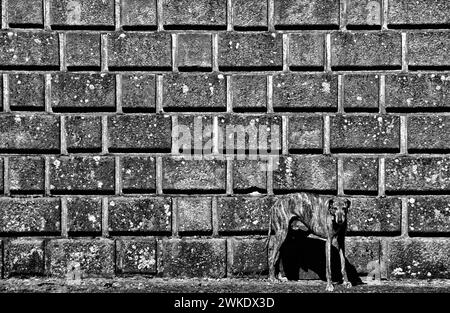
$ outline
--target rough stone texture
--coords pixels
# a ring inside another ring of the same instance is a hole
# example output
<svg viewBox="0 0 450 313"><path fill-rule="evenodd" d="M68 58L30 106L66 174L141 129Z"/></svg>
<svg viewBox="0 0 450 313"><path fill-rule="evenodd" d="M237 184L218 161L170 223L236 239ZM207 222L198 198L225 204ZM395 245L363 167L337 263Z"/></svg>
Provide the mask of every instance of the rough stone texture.
<svg viewBox="0 0 450 313"><path fill-rule="evenodd" d="M55 233L60 231L60 203L59 199L53 198L0 198L0 233L36 233L40 232Z"/></svg>
<svg viewBox="0 0 450 313"><path fill-rule="evenodd" d="M203 155L207 155L212 153L213 127L213 119L211 116L193 115L178 115L177 120L177 128L174 127L172 131L173 145L173 150L176 153L181 153L187 156L194 154L194 158Z"/></svg>
<svg viewBox="0 0 450 313"><path fill-rule="evenodd" d="M249 196L245 197L242 196L238 197L220 197L217 201L217 205L219 232L234 232L238 233L243 232L263 232L268 230L270 208L275 200L271 197L255 197Z"/></svg>
<svg viewBox="0 0 450 313"><path fill-rule="evenodd" d="M101 117L95 116L74 116L70 115L65 117L65 124L66 138L67 150L70 152L87 152L91 151L96 152L101 152L102 146L102 132Z"/></svg>
<svg viewBox="0 0 450 313"><path fill-rule="evenodd" d="M163 32L137 33L132 32L123 32L119 33L108 33L108 65L110 70L125 70L129 69L142 70L150 69L154 70L158 69L163 70L171 69L171 34Z"/></svg>
<svg viewBox="0 0 450 313"><path fill-rule="evenodd" d="M163 19L165 28L178 29L192 28L193 29L226 29L226 7L227 5L225 1L217 0L200 0L196 1L184 0L165 0L163 3Z"/></svg>
<svg viewBox="0 0 450 313"><path fill-rule="evenodd" d="M8 2L7 14L8 18L8 22L10 27L43 27L44 22L43 13L43 4L42 0L14 0ZM3 11L7 8L2 8Z"/></svg>
<svg viewBox="0 0 450 313"><path fill-rule="evenodd" d="M42 32L27 32L19 31L15 32L11 31L0 32L0 67L11 67L19 69L25 67L34 67L38 68L43 67L52 67L59 68L59 49L58 36L56 33Z"/></svg>
<svg viewBox="0 0 450 313"><path fill-rule="evenodd" d="M66 34L66 64L69 69L74 68L86 68L99 70L101 65L100 41L100 35L92 33L70 32Z"/></svg>
<svg viewBox="0 0 450 313"><path fill-rule="evenodd" d="M221 191L225 190L226 167L226 163L224 160L206 159L185 159L182 157L164 157L162 160L163 164L162 183L163 191L176 192L201 190L205 192Z"/></svg>
<svg viewBox="0 0 450 313"><path fill-rule="evenodd" d="M369 233L400 233L401 227L401 200L397 198L351 198L351 206L348 213L348 232Z"/></svg>
<svg viewBox="0 0 450 313"><path fill-rule="evenodd" d="M62 74L54 74L51 78L51 105L53 110L60 111L111 111L115 110L115 76L110 74L84 74L64 73Z"/></svg>
<svg viewBox="0 0 450 313"><path fill-rule="evenodd" d="M44 189L44 162L43 158L39 157L9 157L9 188L12 193L26 194L31 193L43 193Z"/></svg>
<svg viewBox="0 0 450 313"><path fill-rule="evenodd" d="M131 74L127 75L122 75L122 110L125 112L132 112L136 111L149 112L155 112L156 94L156 82L154 75L144 74Z"/></svg>
<svg viewBox="0 0 450 313"><path fill-rule="evenodd" d="M123 192L130 193L149 192L153 192L156 188L155 178L156 176L155 159L151 157L129 156L121 158L122 184Z"/></svg>
<svg viewBox="0 0 450 313"><path fill-rule="evenodd" d="M267 32L261 33L242 33L228 32L219 34L219 52L218 61L219 69L224 70L252 70L256 69L263 70L265 69L276 70L282 69L283 51L281 34Z"/></svg>
<svg viewBox="0 0 450 313"><path fill-rule="evenodd" d="M108 117L108 133L109 151L119 151L170 151L171 145L171 120L169 116L157 114L153 114L151 115L118 115Z"/></svg>
<svg viewBox="0 0 450 313"><path fill-rule="evenodd" d="M376 193L378 189L378 158L345 158L343 162L344 176L344 191L351 193Z"/></svg>
<svg viewBox="0 0 450 313"><path fill-rule="evenodd" d="M413 196L408 198L408 228L409 232L424 234L425 233L450 233L450 202L448 196Z"/></svg>
<svg viewBox="0 0 450 313"><path fill-rule="evenodd" d="M105 27L114 28L114 8L115 4L114 0L50 0L50 15L52 28L60 28L64 27L77 28L84 28Z"/></svg>
<svg viewBox="0 0 450 313"><path fill-rule="evenodd" d="M373 69L382 68L401 68L401 34L397 32L380 31L367 33L359 32L335 32L331 34L331 65L333 69L347 69L369 68Z"/></svg>
<svg viewBox="0 0 450 313"><path fill-rule="evenodd" d="M3 158L0 158L0 194L3 195L4 187L4 162Z"/></svg>
<svg viewBox="0 0 450 313"><path fill-rule="evenodd" d="M297 110L309 111L313 110L318 111L335 111L337 108L337 76L325 74L280 74L273 77L273 106L275 110L292 111L299 111Z"/></svg>
<svg viewBox="0 0 450 313"><path fill-rule="evenodd" d="M443 157L423 157L419 158L405 157L398 157L396 158L390 158L386 159L386 191L394 193L401 193L410 191L431 192L442 192L450 190L450 159Z"/></svg>
<svg viewBox="0 0 450 313"><path fill-rule="evenodd" d="M58 116L44 115L17 115L7 114L0 116L0 151L7 152L22 151L20 152L35 151L59 151L60 147L60 125Z"/></svg>
<svg viewBox="0 0 450 313"><path fill-rule="evenodd" d="M233 160L233 190L236 192L251 192L256 191L265 192L267 185L267 161L263 160L258 160L255 158L251 158L244 160Z"/></svg>
<svg viewBox="0 0 450 313"><path fill-rule="evenodd" d="M430 110L437 109L450 107L448 100L450 96L450 76L447 72L440 74L410 74L386 75L386 104L387 110Z"/></svg>
<svg viewBox="0 0 450 313"><path fill-rule="evenodd" d="M260 75L239 75L231 77L231 89L233 90L232 97L232 105L234 111L241 111L245 112L254 110L255 111L266 111L267 99L266 100L267 90L267 77Z"/></svg>
<svg viewBox="0 0 450 313"><path fill-rule="evenodd" d="M312 191L316 190L325 191L335 191L337 187L337 163L336 159L328 156L281 156L274 164L275 168L273 180L274 190L281 191Z"/></svg>
<svg viewBox="0 0 450 313"><path fill-rule="evenodd" d="M407 127L408 125L408 151L414 151L421 150L419 151L434 150L438 151L441 150L446 150L450 149L450 116L412 116L408 118Z"/></svg>
<svg viewBox="0 0 450 313"><path fill-rule="evenodd" d="M81 193L114 193L114 158L101 156L89 157L70 157L62 156L60 157L50 157L50 189L52 193L58 193L68 194L76 192Z"/></svg>
<svg viewBox="0 0 450 313"><path fill-rule="evenodd" d="M109 213L109 218L108 227L110 232L121 232L126 233L130 232L139 233L153 232L166 233L171 231L171 219L172 215L171 204L171 199L167 197L141 197L139 198L111 198L108 203Z"/></svg>
<svg viewBox="0 0 450 313"><path fill-rule="evenodd" d="M135 238L125 239L125 238L116 240L116 264L118 273L131 274L153 274L157 272L156 253L156 240L150 236L149 238L145 238L133 239Z"/></svg>
<svg viewBox="0 0 450 313"><path fill-rule="evenodd" d="M235 29L267 29L267 2L263 1L234 0L232 1L233 19L233 24Z"/></svg>
<svg viewBox="0 0 450 313"><path fill-rule="evenodd" d="M5 244L4 261L5 268L4 275L6 277L21 276L40 276L44 274L44 242L41 240L32 240L17 239L9 241Z"/></svg>
<svg viewBox="0 0 450 313"><path fill-rule="evenodd" d="M297 152L301 153L316 152L322 152L323 144L323 118L320 116L302 116L296 115L289 117L288 130L288 148L291 153L295 153Z"/></svg>
<svg viewBox="0 0 450 313"><path fill-rule="evenodd" d="M172 75L164 75L163 84L163 108L167 111L182 111L188 109L191 111L200 111L221 110L225 111L226 105L226 78L221 74L206 74L202 75L182 74L174 74Z"/></svg>
<svg viewBox="0 0 450 313"><path fill-rule="evenodd" d="M121 0L121 17L122 25L129 27L140 27L145 26L149 27L156 28L157 17L156 16L156 0Z"/></svg>
<svg viewBox="0 0 450 313"><path fill-rule="evenodd" d="M67 229L69 233L97 233L101 232L102 218L102 205L101 198L69 197L71 198L67 198Z"/></svg>
<svg viewBox="0 0 450 313"><path fill-rule="evenodd" d="M389 0L388 22L389 26L401 26L405 28L412 27L416 25L424 26L422 28L428 28L424 25L433 25L450 24L450 17L447 12L450 12L450 4L448 1L432 0L413 1L403 0Z"/></svg>
<svg viewBox="0 0 450 313"><path fill-rule="evenodd" d="M347 115L338 115L331 118L331 150L344 151L361 152L375 150L380 151L384 150L391 151L399 151L400 147L400 120L399 116L385 115L369 115L365 116Z"/></svg>
<svg viewBox="0 0 450 313"><path fill-rule="evenodd" d="M256 157L256 153L262 154L275 153L281 149L281 135L282 131L281 122L281 116L275 115L243 115L228 114L223 116L219 116L218 120L219 128L218 141L219 150L221 149L228 154L237 154L242 158L245 151Z"/></svg>
<svg viewBox="0 0 450 313"><path fill-rule="evenodd" d="M423 279L446 278L450 278L450 260L448 251L450 250L450 240L447 238L411 238L409 239L395 239L387 240L387 245L385 252L388 263L388 274L390 279L413 278Z"/></svg>
<svg viewBox="0 0 450 313"><path fill-rule="evenodd" d="M359 275L375 275L375 273L369 274L374 270L380 269L380 241L378 238L356 237L346 237L345 244L345 251L347 260L355 267L356 271ZM379 275L383 273L377 274Z"/></svg>
<svg viewBox="0 0 450 313"><path fill-rule="evenodd" d="M112 277L114 274L114 241L106 239L55 239L48 242L46 246L46 270L48 275L63 278L72 271L72 267L79 267L81 274L81 278L98 277Z"/></svg>
<svg viewBox="0 0 450 313"><path fill-rule="evenodd" d="M275 24L276 28L288 28L309 27L315 27L320 28L324 27L331 28L336 28L339 24L339 0L293 0L295 1L287 0L275 1L274 14Z"/></svg>
<svg viewBox="0 0 450 313"><path fill-rule="evenodd" d="M325 37L323 34L311 33L299 33L295 34L290 34L289 43L289 65L292 70L301 69L323 69L324 65L324 55Z"/></svg>
<svg viewBox="0 0 450 313"><path fill-rule="evenodd" d="M352 74L343 76L344 94L343 104L346 111L378 111L379 97L379 76L370 74Z"/></svg>
<svg viewBox="0 0 450 313"><path fill-rule="evenodd" d="M226 273L226 239L186 239L163 239L160 244L161 248L158 256L158 271L165 277L198 277L221 278L225 277Z"/></svg>
<svg viewBox="0 0 450 313"><path fill-rule="evenodd" d="M212 38L210 34L179 34L178 37L178 55L177 63L179 70L190 69L194 69L207 70L212 67Z"/></svg>
<svg viewBox="0 0 450 313"><path fill-rule="evenodd" d="M446 32L414 32L408 34L407 42L408 46L408 65L411 67L444 66L450 66L450 33Z"/></svg>
<svg viewBox="0 0 450 313"><path fill-rule="evenodd" d="M227 243L228 261L227 272L228 270L228 276L234 277L249 276L260 276L265 274L268 270L266 238L230 238Z"/></svg>
<svg viewBox="0 0 450 313"><path fill-rule="evenodd" d="M350 28L355 27L368 28L376 26L381 27L381 4L382 0L351 0L347 2L347 27Z"/></svg>
<svg viewBox="0 0 450 313"><path fill-rule="evenodd" d="M12 110L27 110L31 111L38 110L44 110L44 76L37 74L16 74L12 75L9 75L9 105Z"/></svg>
<svg viewBox="0 0 450 313"><path fill-rule="evenodd" d="M178 219L178 232L212 232L212 199L204 197L180 197L175 201L177 201Z"/></svg>

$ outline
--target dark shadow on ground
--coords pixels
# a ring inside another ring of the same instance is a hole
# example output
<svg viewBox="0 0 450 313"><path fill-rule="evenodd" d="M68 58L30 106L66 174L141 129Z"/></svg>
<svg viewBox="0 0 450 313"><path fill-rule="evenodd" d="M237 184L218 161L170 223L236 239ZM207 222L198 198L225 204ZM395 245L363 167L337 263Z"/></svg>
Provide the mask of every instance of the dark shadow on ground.
<svg viewBox="0 0 450 313"><path fill-rule="evenodd" d="M281 265L286 276L290 280L299 280L301 270L308 276L318 276L321 280L326 281L326 274L325 270L326 264L325 249L326 241L308 237L308 233L301 230L293 230L290 226L287 238L281 248ZM336 282L342 282L342 276L340 268L340 261L338 249L334 246L331 247L331 262L332 280ZM346 259L346 268L349 281L354 285L359 285L363 283L357 272L355 267Z"/></svg>

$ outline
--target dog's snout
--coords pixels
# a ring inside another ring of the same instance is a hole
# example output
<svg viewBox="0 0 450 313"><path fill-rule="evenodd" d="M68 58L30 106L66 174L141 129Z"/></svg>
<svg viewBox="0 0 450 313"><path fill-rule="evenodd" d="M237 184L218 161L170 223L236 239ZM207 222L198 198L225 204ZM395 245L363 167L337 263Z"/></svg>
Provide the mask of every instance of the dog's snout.
<svg viewBox="0 0 450 313"><path fill-rule="evenodd" d="M345 214L343 212L337 211L335 215L336 221L336 223L341 224L345 222Z"/></svg>

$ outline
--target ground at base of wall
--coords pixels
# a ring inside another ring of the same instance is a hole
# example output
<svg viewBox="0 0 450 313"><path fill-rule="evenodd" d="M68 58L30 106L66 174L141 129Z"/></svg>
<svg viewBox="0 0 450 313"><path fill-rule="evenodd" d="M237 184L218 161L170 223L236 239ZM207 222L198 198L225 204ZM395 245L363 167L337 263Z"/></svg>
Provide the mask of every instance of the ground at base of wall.
<svg viewBox="0 0 450 313"><path fill-rule="evenodd" d="M272 282L260 279L171 279L140 277L125 277L110 279L84 279L77 283L59 279L48 278L10 279L0 280L0 293L206 293L312 293L325 292L326 282L318 280L310 280L279 282ZM340 293L450 293L450 280L409 280L387 281L369 281L363 279L363 283L348 289L339 284L335 284L335 292Z"/></svg>

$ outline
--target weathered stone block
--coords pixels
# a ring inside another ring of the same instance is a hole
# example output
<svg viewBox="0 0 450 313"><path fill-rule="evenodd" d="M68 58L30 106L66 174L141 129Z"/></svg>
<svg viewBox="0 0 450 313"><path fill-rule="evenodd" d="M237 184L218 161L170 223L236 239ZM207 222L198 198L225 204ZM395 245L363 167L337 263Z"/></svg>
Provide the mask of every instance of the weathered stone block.
<svg viewBox="0 0 450 313"><path fill-rule="evenodd" d="M450 202L448 196L415 196L408 198L408 231L415 233L450 233Z"/></svg>
<svg viewBox="0 0 450 313"><path fill-rule="evenodd" d="M137 239L131 238L129 239L125 238L116 240L116 254L117 252L116 263L117 269L119 273L130 274L153 274L157 272L156 253L156 240L151 237L149 238L141 238Z"/></svg>
<svg viewBox="0 0 450 313"><path fill-rule="evenodd" d="M50 0L50 6L51 24L52 28L60 28L65 29L66 27L75 28L86 28L93 27L114 28L114 10L115 4L114 0Z"/></svg>
<svg viewBox="0 0 450 313"><path fill-rule="evenodd" d="M378 111L379 99L379 76L370 74L351 74L343 76L344 94L344 107L347 112L356 111Z"/></svg>
<svg viewBox="0 0 450 313"><path fill-rule="evenodd" d="M321 152L323 145L323 120L322 116L301 116L295 115L293 116L289 116L288 131L288 148L291 153L296 153Z"/></svg>
<svg viewBox="0 0 450 313"><path fill-rule="evenodd" d="M417 25L427 28L425 25L438 25L436 26L447 24L450 22L450 16L447 14L450 10L450 3L446 1L425 0L413 2L406 0L390 0L389 2L388 21L389 27L413 28Z"/></svg>
<svg viewBox="0 0 450 313"><path fill-rule="evenodd" d="M160 244L162 249L159 251L158 272L165 277L199 277L222 278L226 276L226 240L222 239L163 239Z"/></svg>
<svg viewBox="0 0 450 313"><path fill-rule="evenodd" d="M81 278L100 277L112 277L114 274L114 241L106 239L58 239L49 241L46 247L46 266L47 274L57 277L64 278L72 271L74 267L79 269L81 273Z"/></svg>
<svg viewBox="0 0 450 313"><path fill-rule="evenodd" d="M58 36L56 33L44 32L22 32L4 31L0 33L0 66L10 68L10 67L18 69L25 67L28 68L38 68L42 67L59 69L59 47Z"/></svg>
<svg viewBox="0 0 450 313"><path fill-rule="evenodd" d="M226 81L224 75L210 74L198 75L184 74L164 75L163 88L163 108L167 111L181 111L189 109L191 111L198 111L221 110L225 111L226 105Z"/></svg>
<svg viewBox="0 0 450 313"><path fill-rule="evenodd" d="M167 0L163 2L163 13L164 29L184 29L188 28L195 29L226 29L226 7L227 5L225 1L217 0L199 0L195 1L185 0Z"/></svg>
<svg viewBox="0 0 450 313"><path fill-rule="evenodd" d="M347 2L347 28L372 28L377 26L378 30L381 26L381 0L351 0Z"/></svg>
<svg viewBox="0 0 450 313"><path fill-rule="evenodd" d="M0 232L5 233L35 233L40 232L55 233L60 231L60 200L55 198L0 198Z"/></svg>
<svg viewBox="0 0 450 313"><path fill-rule="evenodd" d="M141 151L145 152L152 151L170 151L171 147L171 117L159 114L152 114L150 115L117 115L108 117L108 133L109 151L114 152Z"/></svg>
<svg viewBox="0 0 450 313"><path fill-rule="evenodd" d="M154 192L156 188L155 179L156 175L155 160L153 157L128 156L121 159L122 182L123 192L127 193L131 193Z"/></svg>
<svg viewBox="0 0 450 313"><path fill-rule="evenodd" d="M351 151L355 152L374 151L400 151L400 120L399 116L385 115L336 115L331 118L330 126L331 130L331 150L340 151Z"/></svg>
<svg viewBox="0 0 450 313"><path fill-rule="evenodd" d="M102 157L98 156L92 157L50 157L50 189L52 193L62 194L79 193L106 193L110 194L114 192L114 157Z"/></svg>
<svg viewBox="0 0 450 313"><path fill-rule="evenodd" d="M67 229L69 233L97 233L101 232L102 222L102 205L101 198L72 197L67 198Z"/></svg>
<svg viewBox="0 0 450 313"><path fill-rule="evenodd" d="M390 158L386 159L386 191L392 193L402 193L411 191L430 192L428 191L438 192L442 192L450 190L450 172L449 159L441 157L423 157L419 158L405 157L400 157L396 158Z"/></svg>
<svg viewBox="0 0 450 313"><path fill-rule="evenodd" d="M69 70L74 68L78 68L95 70L99 70L101 66L100 39L100 34L76 32L70 32L66 34L66 63Z"/></svg>
<svg viewBox="0 0 450 313"><path fill-rule="evenodd" d="M60 146L60 125L58 116L48 115L36 115L32 116L28 115L12 115L8 114L0 116L0 150L4 152L13 152L18 151L22 152L33 151L38 151L59 152Z"/></svg>
<svg viewBox="0 0 450 313"><path fill-rule="evenodd" d="M222 197L218 198L217 205L218 216L219 232L260 232L267 231L269 226L269 216L270 208L275 200L271 197L246 197L241 196L237 197Z"/></svg>
<svg viewBox="0 0 450 313"><path fill-rule="evenodd" d="M110 198L108 203L109 211L109 231L113 232L126 233L158 232L166 233L171 231L171 218L172 214L171 205L171 199L167 197L141 197L139 198Z"/></svg>
<svg viewBox="0 0 450 313"><path fill-rule="evenodd" d="M339 0L316 0L312 1L306 0L297 0L293 1L289 0L280 0L275 2L274 13L275 27L279 29L314 28L337 28L339 24Z"/></svg>
<svg viewBox="0 0 450 313"><path fill-rule="evenodd" d="M410 116L407 123L408 131L408 152L421 151L441 151L450 149L450 116Z"/></svg>
<svg viewBox="0 0 450 313"><path fill-rule="evenodd" d="M387 68L393 69L397 68L401 68L401 33L393 32L379 32L336 32L331 34L331 63L332 69L351 69L366 68L370 69Z"/></svg>
<svg viewBox="0 0 450 313"><path fill-rule="evenodd" d="M146 74L131 74L127 75L122 75L122 110L125 112L155 112L156 94L156 89L155 76Z"/></svg>
<svg viewBox="0 0 450 313"><path fill-rule="evenodd" d="M157 17L156 6L156 0L122 0L121 3L122 17L121 15L122 24L124 28L129 27L147 27L156 28Z"/></svg>
<svg viewBox="0 0 450 313"><path fill-rule="evenodd" d="M29 27L43 27L44 22L43 13L43 4L42 0L17 0L11 1L7 2L8 8L3 7L2 10L7 10L8 22L10 27L18 27L22 28Z"/></svg>
<svg viewBox="0 0 450 313"><path fill-rule="evenodd" d="M68 152L100 152L102 148L102 132L101 117L95 116L74 116L70 115L65 117L66 144Z"/></svg>
<svg viewBox="0 0 450 313"><path fill-rule="evenodd" d="M401 200L397 198L351 198L351 206L348 213L348 232L367 233L387 232L394 233L399 233L401 229Z"/></svg>
<svg viewBox="0 0 450 313"><path fill-rule="evenodd" d="M172 65L171 56L171 36L169 33L161 32L141 33L135 32L123 32L119 33L108 33L108 65L110 70L144 70L148 69L155 70L170 70Z"/></svg>
<svg viewBox="0 0 450 313"><path fill-rule="evenodd" d="M38 110L44 110L44 76L37 74L14 74L8 76L9 82L9 105L12 110L27 110L31 111Z"/></svg>
<svg viewBox="0 0 450 313"><path fill-rule="evenodd" d="M233 19L234 29L267 29L267 2L263 1L234 0L233 0L232 5Z"/></svg>
<svg viewBox="0 0 450 313"><path fill-rule="evenodd" d="M380 241L378 238L356 237L346 237L345 242L345 249L346 257L350 264L354 266L356 271L360 276L365 275L371 276L375 276L374 270L378 272L375 278L381 278L380 265Z"/></svg>
<svg viewBox="0 0 450 313"><path fill-rule="evenodd" d="M197 160L193 159L185 159L182 157L165 157L161 160L163 164L162 181L163 190L169 192L177 192L201 190L206 192L223 191L226 187L225 183L226 173L226 163L224 160L206 159Z"/></svg>
<svg viewBox="0 0 450 313"><path fill-rule="evenodd" d="M181 232L212 232L212 199L204 197L180 197L176 199L177 203L178 217L178 230Z"/></svg>
<svg viewBox="0 0 450 313"><path fill-rule="evenodd" d="M446 66L450 66L450 34L447 32L413 32L408 34L407 44L408 46L408 64L411 69L421 67Z"/></svg>
<svg viewBox="0 0 450 313"><path fill-rule="evenodd" d="M231 77L232 103L234 111L241 111L245 112L252 111L266 111L267 99L266 100L267 90L267 80L266 76L258 75L238 75Z"/></svg>
<svg viewBox="0 0 450 313"><path fill-rule="evenodd" d="M184 70L209 70L212 66L212 38L210 34L179 34L178 37L178 59L177 57L178 68L183 71Z"/></svg>
<svg viewBox="0 0 450 313"><path fill-rule="evenodd" d="M320 74L280 74L273 77L273 104L274 110L281 111L336 111L337 107L337 90L338 84L336 75Z"/></svg>
<svg viewBox="0 0 450 313"><path fill-rule="evenodd" d="M51 92L51 104L54 111L115 111L115 76L110 74L84 74L64 73L62 74L56 74L52 75L51 80L52 85Z"/></svg>
<svg viewBox="0 0 450 313"><path fill-rule="evenodd" d="M233 160L233 190L236 192L249 192L258 191L264 193L267 187L267 161L259 159L249 159L243 160Z"/></svg>
<svg viewBox="0 0 450 313"><path fill-rule="evenodd" d="M281 156L275 163L274 178L274 190L281 191L315 191L319 190L324 191L335 191L337 187L337 162L335 158L327 156Z"/></svg>
<svg viewBox="0 0 450 313"><path fill-rule="evenodd" d="M213 120L212 116L198 115L177 115L177 126L173 128L172 132L173 144L173 150L177 153L181 153L190 156L194 153L194 157L210 154L212 153L213 127Z"/></svg>
<svg viewBox="0 0 450 313"><path fill-rule="evenodd" d="M40 276L44 274L44 242L41 240L29 240L18 239L9 241L5 245L5 257L4 261L5 269L5 277L22 276L33 276L38 275Z"/></svg>
<svg viewBox="0 0 450 313"><path fill-rule="evenodd" d="M289 65L291 70L304 69L317 69L315 70L323 69L324 65L324 57L325 37L323 34L311 33L298 33L294 34L290 34L289 43Z"/></svg>
<svg viewBox="0 0 450 313"><path fill-rule="evenodd" d="M227 242L228 262L227 270L229 275L234 277L247 276L260 276L265 274L268 270L268 266L266 242L266 238L229 238Z"/></svg>
<svg viewBox="0 0 450 313"><path fill-rule="evenodd" d="M219 69L224 71L235 70L278 70L282 69L283 51L281 34L265 32L263 33L243 33L227 32L219 35L219 54L218 59Z"/></svg>
<svg viewBox="0 0 450 313"><path fill-rule="evenodd" d="M32 193L43 193L44 189L44 162L43 158L39 157L10 157L9 162L9 186L11 193L25 194Z"/></svg>
<svg viewBox="0 0 450 313"><path fill-rule="evenodd" d="M343 162L344 176L344 191L348 193L376 193L378 189L378 158L345 158Z"/></svg>

